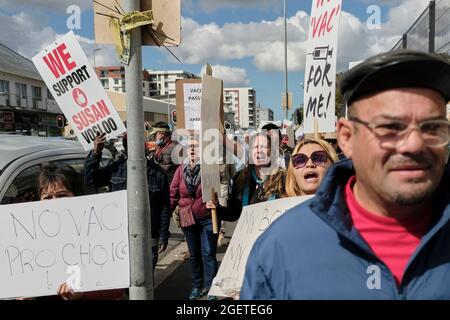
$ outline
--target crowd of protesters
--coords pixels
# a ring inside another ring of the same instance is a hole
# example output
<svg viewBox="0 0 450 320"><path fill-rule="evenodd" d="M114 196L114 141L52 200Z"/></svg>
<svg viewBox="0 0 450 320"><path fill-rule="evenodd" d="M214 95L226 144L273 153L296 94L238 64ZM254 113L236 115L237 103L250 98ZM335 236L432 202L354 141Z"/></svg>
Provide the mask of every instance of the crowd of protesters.
<svg viewBox="0 0 450 320"><path fill-rule="evenodd" d="M188 299L198 299L207 295L218 270L217 249L220 234L213 234L212 210L216 210L222 230L226 222L238 220L245 206L282 198L310 195L316 196L294 208L280 218L258 239L249 256L241 297L245 299L342 299L450 298L450 290L445 280L450 280L449 183L447 160L450 129L445 107L450 98L450 64L429 54L411 51L402 51L380 55L369 59L345 74L341 86L348 108L348 117L337 122L337 140L328 142L319 138L300 138L291 149L279 127L271 123L243 136L231 138L232 163L221 164L221 190L217 201L203 202L202 197L200 143L201 137L192 135L180 143L184 149L182 163L175 162L173 151L177 144L167 123L161 122L154 125L151 132L152 142L146 145L148 191L151 205L153 269L160 254L168 247L170 216L175 215L187 242L191 272L191 291ZM109 187L111 191L126 189L127 136L122 137L124 148L108 166L100 167L101 154L106 141L104 135L98 135L85 163L85 185L93 187ZM71 170L43 171L39 178L40 199L75 196L83 192L73 187ZM64 299L96 297L96 293L77 294L64 283L57 293ZM374 265L381 270L379 283L373 287L367 284L367 269ZM109 297L121 292L113 291Z"/></svg>

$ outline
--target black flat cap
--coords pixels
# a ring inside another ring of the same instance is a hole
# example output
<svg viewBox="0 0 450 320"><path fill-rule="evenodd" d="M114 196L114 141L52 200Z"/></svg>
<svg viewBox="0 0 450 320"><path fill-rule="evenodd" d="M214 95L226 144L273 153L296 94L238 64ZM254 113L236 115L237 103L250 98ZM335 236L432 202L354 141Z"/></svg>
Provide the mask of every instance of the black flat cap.
<svg viewBox="0 0 450 320"><path fill-rule="evenodd" d="M346 72L343 77L340 84L341 90L348 105L362 97L380 91L397 88L426 88L434 90L438 92L444 97L446 102L450 100L450 63L439 57L424 52L409 50L398 50L391 52L380 54L370 58Z"/></svg>

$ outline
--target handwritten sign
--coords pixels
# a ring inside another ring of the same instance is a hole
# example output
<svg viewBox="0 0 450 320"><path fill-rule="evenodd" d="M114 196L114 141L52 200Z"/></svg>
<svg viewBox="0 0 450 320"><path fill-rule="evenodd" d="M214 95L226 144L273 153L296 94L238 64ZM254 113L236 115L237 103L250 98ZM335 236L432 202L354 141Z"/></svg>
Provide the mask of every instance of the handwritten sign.
<svg viewBox="0 0 450 320"><path fill-rule="evenodd" d="M185 83L183 88L184 102L184 109L185 129L190 130L200 130L201 120L201 106L202 88L202 84Z"/></svg>
<svg viewBox="0 0 450 320"><path fill-rule="evenodd" d="M55 295L60 284L67 282L74 288L81 292L129 287L128 221L127 216L127 196L126 191L103 194L0 206L0 283L0 298L22 297Z"/></svg>
<svg viewBox="0 0 450 320"><path fill-rule="evenodd" d="M97 133L106 133L107 138L114 138L125 132L126 129L90 64L72 30L35 56L32 60L47 86L66 117L83 147L87 151L93 148L93 142Z"/></svg>
<svg viewBox="0 0 450 320"><path fill-rule="evenodd" d="M301 196L270 201L244 207L235 229L234 233L214 281L208 295L217 296L238 298L242 286L245 269L248 257L253 245L259 236L278 218L288 210L312 197L313 196Z"/></svg>
<svg viewBox="0 0 450 320"><path fill-rule="evenodd" d="M176 103L177 125L177 129L184 129L191 133L199 133L201 128L200 125L201 111L202 79L176 79Z"/></svg>
<svg viewBox="0 0 450 320"><path fill-rule="evenodd" d="M304 101L304 129L305 133L314 133L314 119L318 119L318 132L335 132L335 94L336 72L337 45L339 22L342 0L313 0L309 31L305 72Z"/></svg>

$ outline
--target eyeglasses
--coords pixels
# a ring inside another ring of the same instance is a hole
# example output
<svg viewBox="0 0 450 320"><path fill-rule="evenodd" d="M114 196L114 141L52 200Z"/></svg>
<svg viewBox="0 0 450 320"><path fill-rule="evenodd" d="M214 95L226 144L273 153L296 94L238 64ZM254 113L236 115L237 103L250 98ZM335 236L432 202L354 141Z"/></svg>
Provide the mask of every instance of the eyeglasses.
<svg viewBox="0 0 450 320"><path fill-rule="evenodd" d="M387 148L395 148L401 146L406 140L412 130L418 130L425 144L428 146L438 147L447 145L450 141L450 122L444 119L432 120L427 120L411 127L407 122L401 121L382 121L382 120L372 123L367 122L355 117L351 117L349 120L366 126L377 138L381 140L381 146Z"/></svg>
<svg viewBox="0 0 450 320"><path fill-rule="evenodd" d="M327 162L328 158L327 152L325 151L314 151L309 158L306 154L300 153L293 156L292 157L292 163L295 169L299 169L305 167L309 160L310 158L314 165L319 166L325 166Z"/></svg>

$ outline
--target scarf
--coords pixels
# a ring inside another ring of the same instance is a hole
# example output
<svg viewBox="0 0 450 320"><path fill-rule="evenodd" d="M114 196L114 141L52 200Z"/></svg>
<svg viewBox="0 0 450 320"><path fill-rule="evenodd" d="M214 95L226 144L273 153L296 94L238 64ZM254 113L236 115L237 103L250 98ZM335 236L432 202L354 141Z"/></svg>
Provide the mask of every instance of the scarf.
<svg viewBox="0 0 450 320"><path fill-rule="evenodd" d="M183 175L186 186L190 195L195 198L196 192L199 185L201 176L200 173L200 165L198 164L193 167L189 166L191 165L186 165L184 168Z"/></svg>

